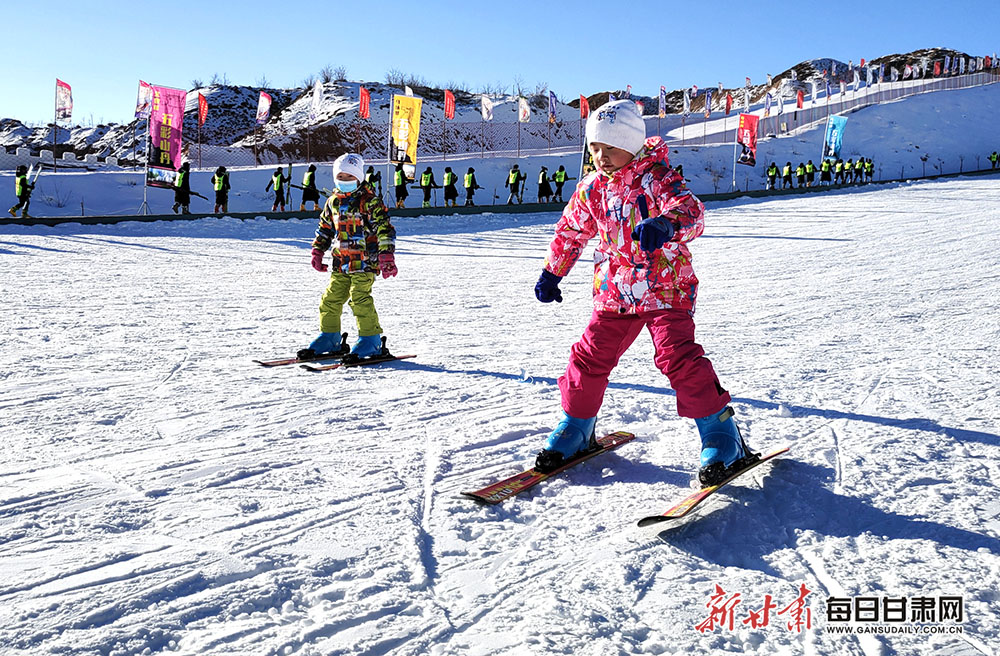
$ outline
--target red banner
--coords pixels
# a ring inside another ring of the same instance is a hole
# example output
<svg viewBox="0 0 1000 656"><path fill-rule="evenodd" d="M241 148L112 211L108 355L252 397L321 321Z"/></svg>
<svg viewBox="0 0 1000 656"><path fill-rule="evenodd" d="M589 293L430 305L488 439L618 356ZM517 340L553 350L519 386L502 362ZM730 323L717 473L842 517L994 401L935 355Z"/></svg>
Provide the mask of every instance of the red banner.
<svg viewBox="0 0 1000 656"><path fill-rule="evenodd" d="M205 97L199 92L198 97L199 119L199 125L204 125L207 119L208 107L207 101Z"/></svg>
<svg viewBox="0 0 1000 656"><path fill-rule="evenodd" d="M586 97L585 98L581 93L580 98L580 118L584 119L588 117L590 112L589 103Z"/></svg>
<svg viewBox="0 0 1000 656"><path fill-rule="evenodd" d="M934 66L933 72L934 76L939 76L941 72L941 62L939 61L935 61Z"/></svg>
<svg viewBox="0 0 1000 656"><path fill-rule="evenodd" d="M755 115L745 114L740 114L736 138L737 144L742 146L742 152L738 158L737 163L755 166L755 158L757 143L757 134L759 117Z"/></svg>
<svg viewBox="0 0 1000 656"><path fill-rule="evenodd" d="M444 103L444 110L445 118L449 120L454 119L455 113L455 98L453 94L450 90L445 90Z"/></svg>
<svg viewBox="0 0 1000 656"><path fill-rule="evenodd" d="M863 68L864 68L865 64L865 59L863 58L861 58L860 63L860 67Z"/></svg>
<svg viewBox="0 0 1000 656"><path fill-rule="evenodd" d="M733 99L731 94L727 92L726 96L725 109L725 115L729 115L731 111Z"/></svg>
<svg viewBox="0 0 1000 656"><path fill-rule="evenodd" d="M984 68L987 69L992 68L992 60L990 56L985 56L984 59Z"/></svg>
<svg viewBox="0 0 1000 656"><path fill-rule="evenodd" d="M73 106L72 93L70 85L62 81L57 78L56 83L55 108L55 116L56 120L71 120Z"/></svg>
<svg viewBox="0 0 1000 656"><path fill-rule="evenodd" d="M181 165L182 132L183 118L187 94L185 90L165 87L152 86L152 104L149 122L150 130L150 149L147 170L147 186L172 188L175 177L175 172Z"/></svg>
<svg viewBox="0 0 1000 656"><path fill-rule="evenodd" d="M360 87L359 96L359 116L363 119L370 119L370 92L364 87Z"/></svg>
<svg viewBox="0 0 1000 656"><path fill-rule="evenodd" d="M797 90L797 108L802 110L804 103L804 90Z"/></svg>

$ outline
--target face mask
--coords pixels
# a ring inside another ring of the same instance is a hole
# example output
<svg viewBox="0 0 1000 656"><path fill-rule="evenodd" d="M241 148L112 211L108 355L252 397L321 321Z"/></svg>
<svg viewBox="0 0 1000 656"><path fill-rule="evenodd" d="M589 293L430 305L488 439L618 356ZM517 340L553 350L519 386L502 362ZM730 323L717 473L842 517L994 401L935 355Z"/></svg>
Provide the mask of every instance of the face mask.
<svg viewBox="0 0 1000 656"><path fill-rule="evenodd" d="M335 181L335 185L339 191L346 193L350 193L357 189L360 184L356 181L344 181L339 179Z"/></svg>

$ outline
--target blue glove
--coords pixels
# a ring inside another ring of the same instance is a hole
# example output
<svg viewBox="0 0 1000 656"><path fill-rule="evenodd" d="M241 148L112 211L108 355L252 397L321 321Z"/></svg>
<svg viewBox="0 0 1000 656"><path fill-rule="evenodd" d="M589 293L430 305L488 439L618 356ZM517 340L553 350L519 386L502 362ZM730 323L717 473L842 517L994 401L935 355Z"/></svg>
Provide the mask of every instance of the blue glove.
<svg viewBox="0 0 1000 656"><path fill-rule="evenodd" d="M631 235L633 240L638 241L641 249L650 253L662 248L665 243L671 240L675 232L674 225L664 217L654 217L640 221L633 229Z"/></svg>
<svg viewBox="0 0 1000 656"><path fill-rule="evenodd" d="M535 287L535 294L537 299L545 304L554 301L562 303L562 296L558 285L563 277L553 274L544 268Z"/></svg>
<svg viewBox="0 0 1000 656"><path fill-rule="evenodd" d="M640 194L636 201L642 220L633 228L631 236L634 241L638 241L641 249L649 253L656 251L673 238L675 231L673 223L663 216L649 218L646 198L644 194Z"/></svg>

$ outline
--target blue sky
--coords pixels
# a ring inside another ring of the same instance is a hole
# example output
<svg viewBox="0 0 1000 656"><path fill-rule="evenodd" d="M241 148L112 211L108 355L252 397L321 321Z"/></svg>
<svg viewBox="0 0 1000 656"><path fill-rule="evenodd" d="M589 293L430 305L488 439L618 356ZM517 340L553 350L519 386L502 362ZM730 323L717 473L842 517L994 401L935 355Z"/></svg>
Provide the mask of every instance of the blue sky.
<svg viewBox="0 0 1000 656"><path fill-rule="evenodd" d="M545 84L565 100L631 84L635 93L654 96L661 84L671 90L692 84L738 86L748 74L754 82L809 58L830 57L846 61L931 47L948 47L980 55L1000 50L1000 2L965 3L852 1L771 3L559 0L547 1L454 2L377 0L373 2L176 1L172 3L96 1L71 3L36 0L10 8L2 46L4 66L0 70L0 116L34 122L51 121L56 76L73 85L75 123L124 122L131 119L138 80L188 89L193 80L226 74L230 83L254 85L264 76L275 87L294 87L327 64L346 67L348 79L382 82L391 68L417 76L436 86L457 81L478 92L484 84L511 86L518 77L529 90Z"/></svg>

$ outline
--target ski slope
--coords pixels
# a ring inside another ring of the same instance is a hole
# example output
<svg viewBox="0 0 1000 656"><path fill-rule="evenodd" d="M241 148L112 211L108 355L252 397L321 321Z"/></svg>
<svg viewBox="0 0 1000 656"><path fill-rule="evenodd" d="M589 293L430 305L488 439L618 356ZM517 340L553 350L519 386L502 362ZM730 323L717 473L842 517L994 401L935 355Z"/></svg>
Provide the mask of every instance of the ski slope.
<svg viewBox="0 0 1000 656"><path fill-rule="evenodd" d="M591 312L588 255L566 279L563 304L539 305L532 292L557 214L397 218L399 277L376 283L375 300L392 349L418 358L377 367L312 374L296 368L262 369L252 358L285 355L308 343L317 329L316 308L327 278L308 266L313 221L205 219L191 222L43 227L0 226L2 296L0 362L0 654L466 655L489 656L536 654L983 655L1000 649L1000 393L1000 290L995 243L1000 223L1000 176L711 205L705 235L691 244L700 287L698 335L728 389L748 441L759 450L790 443L792 452L719 493L690 524L638 529L637 518L665 510L690 490L700 448L693 421L676 417L673 394L653 364L650 340L641 336L614 372L597 430L628 429L638 439L498 507L481 508L458 494L528 465L558 415L558 377ZM828 630L826 597L958 595L964 599L963 633L850 636ZM812 628L792 632L774 610L768 627L699 630L716 583L741 598L737 619L771 595L780 610L806 585Z"/></svg>

